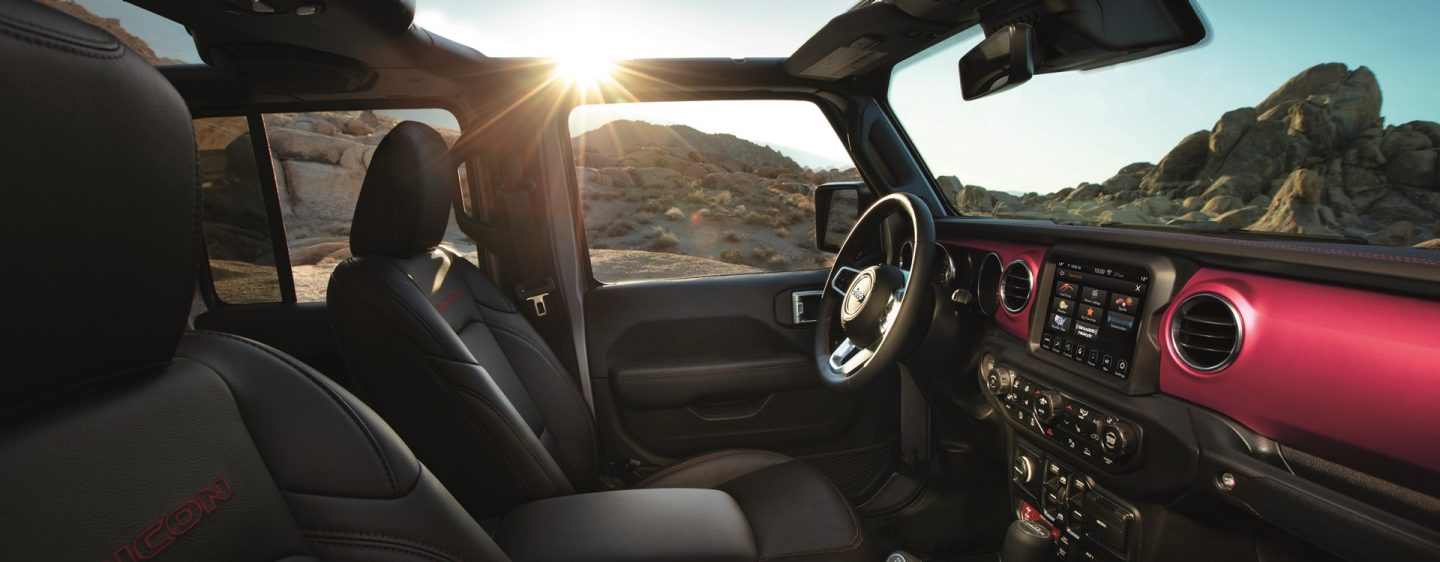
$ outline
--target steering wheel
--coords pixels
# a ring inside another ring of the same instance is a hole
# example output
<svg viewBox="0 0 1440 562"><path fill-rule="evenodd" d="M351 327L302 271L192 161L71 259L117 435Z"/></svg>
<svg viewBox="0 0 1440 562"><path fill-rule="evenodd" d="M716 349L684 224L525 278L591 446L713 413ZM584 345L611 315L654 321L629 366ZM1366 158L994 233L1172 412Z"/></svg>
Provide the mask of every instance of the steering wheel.
<svg viewBox="0 0 1440 562"><path fill-rule="evenodd" d="M933 305L928 285L934 265L935 253L918 249L932 247L935 239L933 218L926 204L917 196L906 193L895 193L879 199L859 218L840 249L827 279L818 317L815 344L817 365L823 382L834 389L854 391L889 369L897 362L922 320L928 319ZM868 242L879 236L886 219L893 215L903 215L910 224L914 250L908 270L885 262L883 258L876 264L859 263ZM836 316L843 340L832 348Z"/></svg>

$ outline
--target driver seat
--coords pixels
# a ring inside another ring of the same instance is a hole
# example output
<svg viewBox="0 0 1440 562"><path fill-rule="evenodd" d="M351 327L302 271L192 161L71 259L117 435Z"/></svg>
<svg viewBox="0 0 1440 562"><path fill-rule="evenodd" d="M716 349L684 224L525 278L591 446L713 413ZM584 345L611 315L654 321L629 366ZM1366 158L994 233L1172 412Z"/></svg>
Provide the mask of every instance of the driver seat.
<svg viewBox="0 0 1440 562"><path fill-rule="evenodd" d="M351 230L352 257L336 267L326 295L338 338L360 393L396 430L472 515L483 521L525 501L597 490L600 467L591 413L574 380L516 306L472 263L440 245L458 188L456 167L441 136L427 125L409 121L396 126L377 147L359 196ZM825 475L812 466L777 453L755 450L722 450L680 461L636 484L636 488L703 488L723 490L735 499L749 521L761 559L807 556L817 559L864 559L862 529L848 502Z"/></svg>

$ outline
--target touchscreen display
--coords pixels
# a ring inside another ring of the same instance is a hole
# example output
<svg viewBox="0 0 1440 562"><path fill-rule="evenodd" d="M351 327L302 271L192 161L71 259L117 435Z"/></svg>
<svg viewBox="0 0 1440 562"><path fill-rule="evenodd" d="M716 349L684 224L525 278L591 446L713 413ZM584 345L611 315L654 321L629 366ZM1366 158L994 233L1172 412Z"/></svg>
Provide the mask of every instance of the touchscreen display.
<svg viewBox="0 0 1440 562"><path fill-rule="evenodd" d="M1140 316L1150 280L1149 274L1142 268L1089 261L1060 259L1056 265L1041 343L1042 348L1098 370L1123 378L1128 377L1138 335Z"/></svg>

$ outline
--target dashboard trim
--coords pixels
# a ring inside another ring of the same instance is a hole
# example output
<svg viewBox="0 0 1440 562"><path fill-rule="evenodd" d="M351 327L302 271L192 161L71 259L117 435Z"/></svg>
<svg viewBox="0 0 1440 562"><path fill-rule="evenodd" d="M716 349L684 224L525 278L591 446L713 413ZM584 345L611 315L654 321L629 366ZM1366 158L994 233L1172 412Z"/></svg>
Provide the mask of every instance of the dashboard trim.
<svg viewBox="0 0 1440 562"><path fill-rule="evenodd" d="M1412 467L1440 473L1440 448L1429 446L1440 441L1440 426L1433 422L1433 398L1440 395L1440 377L1432 376L1440 362L1440 303L1372 292L1210 268L1200 269L1176 296L1181 300L1200 293L1216 293L1232 303L1246 328L1246 343L1228 368L1207 374L1186 366L1172 351L1168 330L1161 333L1160 391L1222 413L1265 437L1361 470L1384 471ZM1176 309L1167 310L1161 323L1170 325Z"/></svg>

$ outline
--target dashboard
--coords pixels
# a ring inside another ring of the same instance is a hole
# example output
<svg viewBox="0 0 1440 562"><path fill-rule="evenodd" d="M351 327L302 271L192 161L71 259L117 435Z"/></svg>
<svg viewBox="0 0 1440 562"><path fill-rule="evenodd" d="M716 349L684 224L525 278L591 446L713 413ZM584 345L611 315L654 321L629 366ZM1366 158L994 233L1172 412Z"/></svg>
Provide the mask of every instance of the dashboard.
<svg viewBox="0 0 1440 562"><path fill-rule="evenodd" d="M940 243L956 270L948 274L952 283L971 284L975 306L991 324L974 356L973 375L988 405L1007 430L1011 462L1012 502L1017 516L1049 524L1060 539L1056 559L1114 560L1161 559L1141 537L1165 532L1167 506L1199 492L1350 559L1431 559L1440 549L1440 514L1413 509L1414 498L1440 498L1440 430L1433 404L1440 390L1440 300L1386 289L1383 275L1358 288L1351 272L1333 271L1323 275L1265 260L1176 249L1162 234L1153 246L1140 236L1121 245L1043 235L990 237L938 224ZM1353 542L1359 535L1375 538L1363 550Z"/></svg>

